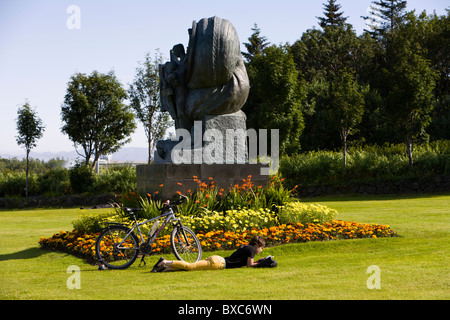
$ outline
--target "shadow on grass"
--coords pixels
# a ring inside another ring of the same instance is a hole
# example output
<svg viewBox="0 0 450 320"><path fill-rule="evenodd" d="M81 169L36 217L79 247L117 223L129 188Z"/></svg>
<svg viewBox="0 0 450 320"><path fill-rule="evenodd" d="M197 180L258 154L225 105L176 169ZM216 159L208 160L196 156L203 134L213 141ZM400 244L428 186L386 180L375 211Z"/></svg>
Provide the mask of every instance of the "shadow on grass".
<svg viewBox="0 0 450 320"><path fill-rule="evenodd" d="M7 254L0 254L0 261L13 260L30 259L38 257L46 253L45 251L37 247L33 248L31 248L25 249L21 251L16 252Z"/></svg>

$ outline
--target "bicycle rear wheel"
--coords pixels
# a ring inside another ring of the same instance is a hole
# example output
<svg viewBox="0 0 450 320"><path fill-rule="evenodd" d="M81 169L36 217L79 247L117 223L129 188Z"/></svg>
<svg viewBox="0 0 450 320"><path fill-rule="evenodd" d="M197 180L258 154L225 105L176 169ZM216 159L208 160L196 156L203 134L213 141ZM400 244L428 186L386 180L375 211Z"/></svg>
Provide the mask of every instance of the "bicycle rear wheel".
<svg viewBox="0 0 450 320"><path fill-rule="evenodd" d="M137 258L139 253L139 241L136 235L127 227L119 225L115 225L107 228L101 233L97 239L95 247L98 260L103 262L108 269L124 269L132 265Z"/></svg>
<svg viewBox="0 0 450 320"><path fill-rule="evenodd" d="M170 240L171 240L171 245L173 252L178 259L190 263L192 263L200 260L202 255L202 249L199 240L193 231L187 227L178 225L173 229Z"/></svg>

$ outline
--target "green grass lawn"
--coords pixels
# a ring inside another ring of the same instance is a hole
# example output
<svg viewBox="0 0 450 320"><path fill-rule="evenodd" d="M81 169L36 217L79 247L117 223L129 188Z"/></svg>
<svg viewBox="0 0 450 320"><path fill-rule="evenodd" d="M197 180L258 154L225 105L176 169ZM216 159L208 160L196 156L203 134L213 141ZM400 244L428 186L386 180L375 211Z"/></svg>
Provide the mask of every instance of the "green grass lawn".
<svg viewBox="0 0 450 320"><path fill-rule="evenodd" d="M195 272L149 273L158 256L147 258L147 266L138 268L137 263L127 270L115 270L99 271L94 267L71 255L41 250L38 245L39 237L47 237L61 230L72 230L72 222L80 213L80 209L45 209L0 211L0 299L227 299L249 299L253 300L276 299L449 299L450 195L395 196L342 196L302 199L306 202L317 202L339 210L338 219L368 223L373 222L390 225L401 236L397 238L346 240L292 244L264 249L261 256L274 255L279 264L275 269L243 269ZM366 269L373 264L380 268L381 289L368 289L366 284L369 276ZM80 269L81 289L68 289L66 282L70 275L66 269L72 265L77 265ZM232 252L219 251L214 253L226 256ZM207 252L204 257L214 254Z"/></svg>

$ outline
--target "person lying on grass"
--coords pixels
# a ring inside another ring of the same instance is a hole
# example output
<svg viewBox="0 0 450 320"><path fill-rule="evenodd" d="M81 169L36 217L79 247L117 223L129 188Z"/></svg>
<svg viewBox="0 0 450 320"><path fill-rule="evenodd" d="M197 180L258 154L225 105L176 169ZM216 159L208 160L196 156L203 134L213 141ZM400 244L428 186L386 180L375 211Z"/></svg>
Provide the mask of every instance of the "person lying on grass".
<svg viewBox="0 0 450 320"><path fill-rule="evenodd" d="M254 236L250 241L248 245L242 246L228 257L224 258L218 255L214 255L202 260L192 263L188 263L184 261L180 261L176 260L172 261L165 260L162 256L158 261L150 272L185 271L210 270L218 270L243 267L245 266L250 267L257 267L262 258L255 262L254 259L255 255L259 254L265 246L265 240L260 236Z"/></svg>

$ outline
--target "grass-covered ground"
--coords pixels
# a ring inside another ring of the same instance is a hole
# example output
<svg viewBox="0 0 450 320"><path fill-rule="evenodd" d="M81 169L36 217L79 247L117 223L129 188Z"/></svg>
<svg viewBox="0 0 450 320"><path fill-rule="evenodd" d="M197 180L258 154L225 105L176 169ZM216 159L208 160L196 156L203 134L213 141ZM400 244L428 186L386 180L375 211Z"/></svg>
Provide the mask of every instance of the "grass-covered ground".
<svg viewBox="0 0 450 320"><path fill-rule="evenodd" d="M397 231L400 237L371 239L346 240L292 244L264 249L261 256L274 255L279 264L275 269L243 269L195 272L150 273L151 266L160 257L156 256L147 258L147 266L138 268L138 263L123 271L100 271L78 258L66 254L40 250L38 243L40 237L72 229L72 222L80 213L80 209L45 209L0 211L0 299L228 299L249 299L253 300L278 299L450 299L449 258L450 232L450 195L395 196L384 196L325 197L302 200L306 202L318 202L340 211L337 219L357 222L387 224ZM372 275L367 273L367 267L374 265L380 268L381 289L367 289L367 279ZM80 269L81 289L68 289L66 281L72 274L67 273L67 267L77 265ZM227 255L232 252L217 251L204 253L204 257L213 254Z"/></svg>

